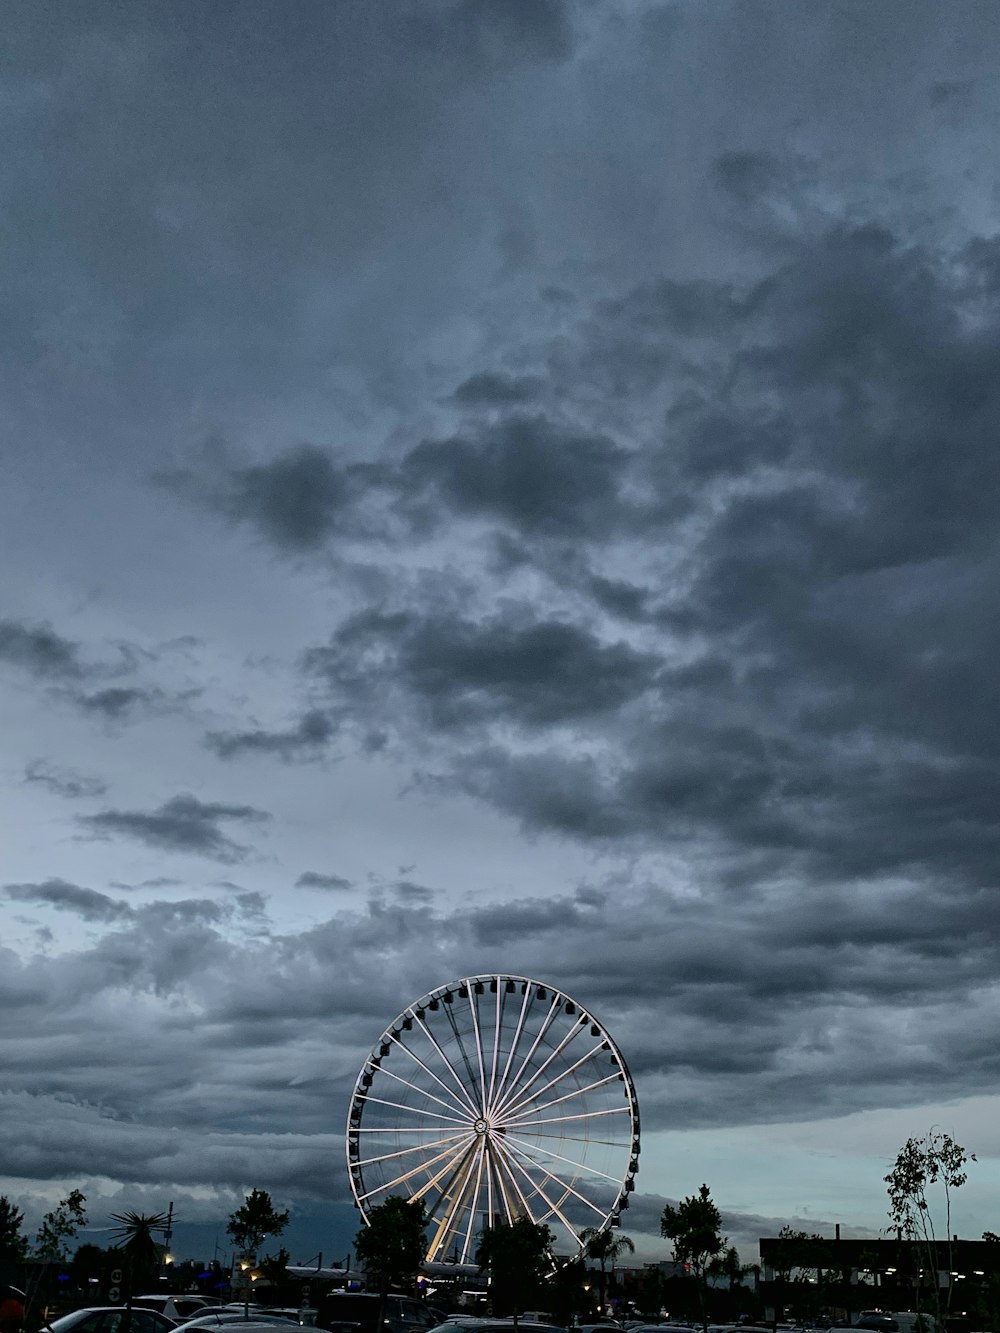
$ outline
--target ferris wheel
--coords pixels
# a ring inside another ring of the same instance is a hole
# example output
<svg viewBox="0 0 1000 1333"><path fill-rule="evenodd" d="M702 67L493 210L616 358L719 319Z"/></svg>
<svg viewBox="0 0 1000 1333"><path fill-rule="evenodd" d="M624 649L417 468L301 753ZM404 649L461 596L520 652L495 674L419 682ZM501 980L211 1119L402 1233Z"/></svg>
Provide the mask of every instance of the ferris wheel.
<svg viewBox="0 0 1000 1333"><path fill-rule="evenodd" d="M471 1262L484 1227L525 1217L550 1226L560 1252L579 1252L581 1230L615 1227L633 1189L639 1154L639 1114L632 1080L622 1055L606 1030L593 1016L560 990L525 977L493 974L465 978L440 987L407 1007L382 1034L363 1064L349 1105L347 1155L352 1192L363 1217L392 1195L423 1201L429 1219L427 1261Z"/></svg>

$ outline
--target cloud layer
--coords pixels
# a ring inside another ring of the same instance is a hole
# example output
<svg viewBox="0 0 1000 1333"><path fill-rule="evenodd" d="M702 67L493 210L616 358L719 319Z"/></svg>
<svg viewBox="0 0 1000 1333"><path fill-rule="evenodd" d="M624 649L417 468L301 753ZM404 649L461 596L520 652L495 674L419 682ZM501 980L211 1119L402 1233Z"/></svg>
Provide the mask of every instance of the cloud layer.
<svg viewBox="0 0 1000 1333"><path fill-rule="evenodd" d="M3 956L0 960L0 1127L9 1189L37 1211L59 1181L91 1176L101 1197L228 1199L255 1185L309 1207L348 1202L341 1138L350 1088L369 1046L410 1000L453 978L491 970L536 976L563 988L605 1021L631 1064L648 1134L727 1132L856 1113L990 1095L996 1083L1000 733L996 703L1000 250L990 200L1000 32L975 6L957 9L945 44L937 6L686 5L432 2L257 7L253 25L228 3L179 21L99 3L56 21L47 4L15 5L6 128L9 214L3 339L5 599L0 611ZM739 1229L840 1210L843 1199L747 1200L738 1173L710 1184ZM635 1225L653 1236L661 1203L698 1187L673 1160L644 1158ZM881 1226L881 1202L865 1201L858 1225Z"/></svg>

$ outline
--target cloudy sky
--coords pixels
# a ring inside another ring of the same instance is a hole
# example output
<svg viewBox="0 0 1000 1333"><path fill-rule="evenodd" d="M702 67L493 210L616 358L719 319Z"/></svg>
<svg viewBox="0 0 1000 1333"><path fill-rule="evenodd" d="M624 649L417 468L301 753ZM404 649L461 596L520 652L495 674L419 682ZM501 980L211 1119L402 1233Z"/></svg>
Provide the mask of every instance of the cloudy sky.
<svg viewBox="0 0 1000 1333"><path fill-rule="evenodd" d="M654 1258L661 1206L708 1181L736 1239L771 1233L783 1222L856 1234L886 1225L883 1175L904 1138L940 1124L980 1155L954 1219L963 1236L1000 1228L998 801L1000 282L995 133L1000 114L1000 12L991 1L889 0L282 0L12 1L3 70L2 601L0 608L0 1188L36 1216L75 1185L87 1192L95 1226L115 1207L166 1205L209 1230L255 1185L294 1209L299 1253L348 1245L355 1229L342 1148L347 1099L361 1061L389 1020L416 997L454 978L490 970L534 976L565 989L606 1023L633 1069L645 1140L629 1231Z"/></svg>

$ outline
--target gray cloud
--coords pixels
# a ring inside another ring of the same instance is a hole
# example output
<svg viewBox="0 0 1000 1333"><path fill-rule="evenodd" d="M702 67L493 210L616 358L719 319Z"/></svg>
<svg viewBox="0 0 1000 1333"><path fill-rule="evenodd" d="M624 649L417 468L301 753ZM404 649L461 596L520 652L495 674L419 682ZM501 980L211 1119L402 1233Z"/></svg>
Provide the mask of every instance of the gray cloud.
<svg viewBox="0 0 1000 1333"><path fill-rule="evenodd" d="M460 384L454 392L454 401L464 405L508 406L530 402L537 398L544 382L540 377L527 375L514 376L498 372L483 371L471 376Z"/></svg>
<svg viewBox="0 0 1000 1333"><path fill-rule="evenodd" d="M940 4L914 0L902 25L890 6L707 5L402 1L390 23L374 5L256 5L251 25L217 4L178 24L170 13L95 0L48 23L39 4L15 4L7 24L5 300L0 369L9 439L0 507L11 606L0 625L6 794L9 929L0 948L0 1132L11 1168L50 1182L98 1171L156 1205L178 1181L219 1181L217 1219L248 1184L341 1199L345 1097L371 1044L400 1007L448 977L503 967L548 978L595 1009L634 1065L645 1126L658 1130L740 1126L985 1095L996 1087L997 640L1000 257L989 213L1000 33L988 6L956 11L942 43ZM158 883L148 858L183 850L242 866L241 883ZM103 795L92 772L135 794L68 826L57 802ZM247 759L230 805L148 794L214 790L220 759ZM634 1212L654 1236L664 1190L693 1190L663 1168ZM270 809L267 862L241 844ZM149 889L121 904L79 884ZM716 1196L744 1197L736 1166ZM203 688L207 722L180 703Z"/></svg>
<svg viewBox="0 0 1000 1333"><path fill-rule="evenodd" d="M308 871L301 873L296 881L296 887L341 891L352 888L351 881L341 876L313 871Z"/></svg>
<svg viewBox="0 0 1000 1333"><path fill-rule="evenodd" d="M86 694L76 694L76 703L84 712L96 714L110 721L119 721L131 715L138 710L162 702L161 692L137 687L113 686Z"/></svg>
<svg viewBox="0 0 1000 1333"><path fill-rule="evenodd" d="M654 660L621 642L605 644L582 628L556 620L536 621L523 611L473 624L443 609L421 617L410 613L361 613L342 626L330 648L311 651L307 665L350 698L386 698L399 689L419 704L434 727L448 730L500 719L531 728L571 724L625 706L652 685Z"/></svg>
<svg viewBox="0 0 1000 1333"><path fill-rule="evenodd" d="M324 710L312 709L304 714L293 728L285 731L270 732L262 729L240 732L209 732L205 738L205 744L221 758L230 759L242 754L255 753L276 755L285 760L313 757L321 752L337 733L337 725Z"/></svg>
<svg viewBox="0 0 1000 1333"><path fill-rule="evenodd" d="M102 796L107 790L106 784L98 778L82 774L74 770L53 765L42 759L36 759L26 764L24 772L24 782L41 785L54 794L70 799Z"/></svg>
<svg viewBox="0 0 1000 1333"><path fill-rule="evenodd" d="M401 467L401 484L407 497L428 493L456 513L498 520L535 536L590 538L623 522L630 509L621 493L629 461L627 452L607 437L560 426L543 417L514 417L482 426L466 436L424 441L408 454Z"/></svg>
<svg viewBox="0 0 1000 1333"><path fill-rule="evenodd" d="M118 836L134 839L154 848L206 856L225 862L235 862L245 859L250 849L228 838L219 827L222 822L233 820L246 823L260 823L270 816L252 806L202 802L193 795L183 794L172 798L154 811L132 811L111 809L78 818L78 823L97 837Z"/></svg>
<svg viewBox="0 0 1000 1333"><path fill-rule="evenodd" d="M6 894L16 901L49 904L58 910L72 912L89 922L115 922L132 916L132 910L127 904L92 889L81 887L60 879L53 879L39 884L8 884L4 886Z"/></svg>
<svg viewBox="0 0 1000 1333"><path fill-rule="evenodd" d="M55 679L71 679L81 676L84 670L79 658L79 648L77 644L63 637L46 625L30 625L20 621L6 619L0 621L0 659L25 670L33 676Z"/></svg>

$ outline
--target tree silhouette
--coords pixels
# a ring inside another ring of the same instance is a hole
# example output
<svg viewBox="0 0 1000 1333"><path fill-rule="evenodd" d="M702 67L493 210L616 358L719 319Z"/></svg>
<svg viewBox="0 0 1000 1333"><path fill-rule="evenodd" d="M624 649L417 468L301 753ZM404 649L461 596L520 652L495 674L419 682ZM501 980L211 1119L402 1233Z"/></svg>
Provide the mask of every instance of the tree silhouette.
<svg viewBox="0 0 1000 1333"><path fill-rule="evenodd" d="M152 1232L164 1233L171 1224L171 1215L162 1212L150 1214L129 1210L112 1216L111 1220L119 1225L111 1233L116 1245L125 1258L128 1276L127 1289L129 1303L137 1278L142 1284L152 1277L160 1262L160 1253Z"/></svg>
<svg viewBox="0 0 1000 1333"><path fill-rule="evenodd" d="M633 1254L635 1248L631 1239L626 1235L612 1232L609 1228L586 1228L579 1234L585 1257L599 1263L599 1313L605 1314L607 1264L613 1268L615 1263L624 1253Z"/></svg>
<svg viewBox="0 0 1000 1333"><path fill-rule="evenodd" d="M35 1255L42 1261L52 1263L67 1259L66 1247L76 1236L80 1228L85 1225L87 1218L85 1205L86 1199L81 1190L75 1189L53 1209L44 1215L35 1239Z"/></svg>
<svg viewBox="0 0 1000 1333"><path fill-rule="evenodd" d="M258 1250L268 1236L282 1234L289 1221L289 1211L280 1212L275 1209L269 1193L255 1188L246 1196L243 1204L230 1215L227 1224L227 1232L244 1258L255 1264ZM244 1287L244 1314L249 1314L249 1283Z"/></svg>
<svg viewBox="0 0 1000 1333"><path fill-rule="evenodd" d="M384 1296L393 1285L411 1288L427 1246L426 1232L427 1220L424 1204L421 1200L409 1200L401 1196L390 1196L381 1204L371 1209L367 1216L367 1222L356 1235L354 1245L357 1258L368 1274L377 1280L379 1290Z"/></svg>
<svg viewBox="0 0 1000 1333"><path fill-rule="evenodd" d="M491 1297L494 1314L512 1312L516 1320L518 1314L528 1303L536 1301L543 1283L553 1267L551 1248L554 1237L549 1228L522 1216L509 1224L501 1222L484 1229L480 1236L476 1259L480 1266L489 1269Z"/></svg>
<svg viewBox="0 0 1000 1333"><path fill-rule="evenodd" d="M947 1245L947 1270L953 1270L951 1214L951 1192L967 1181L966 1164L977 1160L974 1154L970 1154L949 1135L933 1127L923 1138L909 1138L900 1150L891 1171L884 1177L890 1201L889 1216L900 1234L917 1244L924 1253L923 1267L935 1274L939 1268L936 1231L930 1193L932 1187L939 1187L944 1207L944 1235ZM951 1303L952 1285L948 1286L948 1297L943 1309L936 1277L931 1284L932 1311L940 1327ZM917 1286L918 1309L921 1288Z"/></svg>
<svg viewBox="0 0 1000 1333"><path fill-rule="evenodd" d="M707 1329L708 1317L707 1287L709 1264L725 1252L728 1243L721 1233L721 1214L711 1197L708 1185L703 1183L697 1195L687 1197L675 1207L666 1204L661 1217L661 1235L673 1241L673 1256L675 1261L688 1267L696 1279L703 1327Z"/></svg>
<svg viewBox="0 0 1000 1333"><path fill-rule="evenodd" d="M6 1196L0 1195L0 1258L17 1262L23 1261L27 1256L27 1239L20 1233L24 1218L23 1213Z"/></svg>

